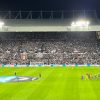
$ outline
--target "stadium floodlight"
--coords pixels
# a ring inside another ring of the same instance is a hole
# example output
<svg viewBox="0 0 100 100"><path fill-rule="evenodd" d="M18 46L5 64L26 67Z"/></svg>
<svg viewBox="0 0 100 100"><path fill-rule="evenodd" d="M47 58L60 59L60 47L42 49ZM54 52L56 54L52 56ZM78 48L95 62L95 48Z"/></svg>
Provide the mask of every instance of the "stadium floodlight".
<svg viewBox="0 0 100 100"><path fill-rule="evenodd" d="M1 29L4 25L4 22L0 21L0 27Z"/></svg>
<svg viewBox="0 0 100 100"><path fill-rule="evenodd" d="M71 26L75 26L76 25L75 22L72 22Z"/></svg>
<svg viewBox="0 0 100 100"><path fill-rule="evenodd" d="M4 22L0 21L0 26L4 26Z"/></svg>
<svg viewBox="0 0 100 100"><path fill-rule="evenodd" d="M72 22L71 25L73 27L88 27L90 23L89 21L81 20L77 20L79 21Z"/></svg>
<svg viewBox="0 0 100 100"><path fill-rule="evenodd" d="M89 27L90 23L88 20L86 23Z"/></svg>

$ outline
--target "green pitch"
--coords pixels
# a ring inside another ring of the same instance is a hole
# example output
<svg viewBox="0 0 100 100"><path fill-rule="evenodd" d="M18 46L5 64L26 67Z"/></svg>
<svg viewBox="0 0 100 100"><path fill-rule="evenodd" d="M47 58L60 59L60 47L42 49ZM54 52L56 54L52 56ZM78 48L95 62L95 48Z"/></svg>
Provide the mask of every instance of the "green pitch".
<svg viewBox="0 0 100 100"><path fill-rule="evenodd" d="M0 68L0 76L9 75L13 76L15 71L16 72L18 76L38 76L41 72L41 78L37 80L28 82L22 82L16 83L18 82L12 83L0 83L0 100L100 100L100 79L88 80L90 79L82 80L81 79L81 75L86 75L87 73L94 74L99 74L100 72L100 68L98 67L66 67L46 67L30 68L26 67L28 68Z"/></svg>

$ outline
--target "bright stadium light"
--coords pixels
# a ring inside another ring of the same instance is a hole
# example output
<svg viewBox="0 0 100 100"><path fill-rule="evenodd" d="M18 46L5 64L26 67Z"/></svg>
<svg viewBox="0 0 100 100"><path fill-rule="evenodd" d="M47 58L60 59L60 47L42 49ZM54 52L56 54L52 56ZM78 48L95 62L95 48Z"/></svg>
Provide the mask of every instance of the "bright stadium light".
<svg viewBox="0 0 100 100"><path fill-rule="evenodd" d="M1 30L4 25L4 22L0 21L0 28Z"/></svg>
<svg viewBox="0 0 100 100"><path fill-rule="evenodd" d="M72 22L71 25L73 27L85 27L89 26L90 22L85 20L77 20L79 21Z"/></svg>
<svg viewBox="0 0 100 100"><path fill-rule="evenodd" d="M75 26L76 25L75 22L72 22L71 26Z"/></svg>
<svg viewBox="0 0 100 100"><path fill-rule="evenodd" d="M86 22L89 27L90 23L90 22L88 21Z"/></svg>
<svg viewBox="0 0 100 100"><path fill-rule="evenodd" d="M0 26L4 26L4 22L0 21Z"/></svg>

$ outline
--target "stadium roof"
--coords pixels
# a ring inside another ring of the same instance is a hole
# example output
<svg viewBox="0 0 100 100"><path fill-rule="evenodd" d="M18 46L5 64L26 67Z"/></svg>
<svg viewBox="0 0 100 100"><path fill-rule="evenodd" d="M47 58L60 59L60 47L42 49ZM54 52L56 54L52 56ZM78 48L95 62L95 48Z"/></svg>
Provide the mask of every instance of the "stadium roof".
<svg viewBox="0 0 100 100"><path fill-rule="evenodd" d="M9 11L7 12L0 12L0 16L1 20L0 21L4 22L4 26L1 28L0 29L1 32L59 32L76 31L100 31L100 27L99 20L96 15L95 12L89 11L74 11L74 13L70 12L71 11L67 12L69 11L63 12L65 11L60 12L48 11L50 12L42 11L38 12L34 11L35 12L29 11L17 11L19 12L13 11L14 12ZM78 20L84 18L82 19L86 19L90 21L91 22L90 26L86 27L73 27L72 28L71 23L77 19L78 17ZM70 15L65 15L68 14ZM69 14L71 13L71 15Z"/></svg>

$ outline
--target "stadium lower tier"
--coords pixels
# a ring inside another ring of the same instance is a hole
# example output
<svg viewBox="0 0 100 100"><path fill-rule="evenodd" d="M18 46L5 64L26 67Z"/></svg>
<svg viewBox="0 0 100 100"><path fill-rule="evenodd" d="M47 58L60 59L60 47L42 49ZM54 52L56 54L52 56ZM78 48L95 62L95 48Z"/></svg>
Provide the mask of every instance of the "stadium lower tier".
<svg viewBox="0 0 100 100"><path fill-rule="evenodd" d="M23 65L27 64L29 65L44 64L48 65L53 64L100 64L100 40L97 40L96 37L96 33L90 32L82 33L76 33L72 32L74 33L46 33L32 33L15 33L12 35L12 33L0 35L0 64L14 64ZM36 35L37 34L40 36L35 37ZM46 36L45 39L42 37ZM9 37L7 40L7 36ZM15 38L14 35L14 34L15 34Z"/></svg>

